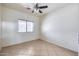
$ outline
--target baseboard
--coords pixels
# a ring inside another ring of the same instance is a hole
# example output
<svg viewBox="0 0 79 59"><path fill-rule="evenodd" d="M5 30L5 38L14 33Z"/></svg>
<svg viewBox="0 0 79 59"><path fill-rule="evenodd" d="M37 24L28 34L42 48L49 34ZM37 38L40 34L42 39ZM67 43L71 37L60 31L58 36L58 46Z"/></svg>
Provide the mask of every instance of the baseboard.
<svg viewBox="0 0 79 59"><path fill-rule="evenodd" d="M18 45L24 43L31 42L29 41L39 40L37 39L33 39L31 40L25 41L14 44L6 45L8 46L4 46L1 48L8 47Z"/></svg>
<svg viewBox="0 0 79 59"><path fill-rule="evenodd" d="M76 51L72 50L59 45L55 44L54 43L47 40L41 39L43 40L50 43L62 48L63 48L72 52L79 53Z"/></svg>

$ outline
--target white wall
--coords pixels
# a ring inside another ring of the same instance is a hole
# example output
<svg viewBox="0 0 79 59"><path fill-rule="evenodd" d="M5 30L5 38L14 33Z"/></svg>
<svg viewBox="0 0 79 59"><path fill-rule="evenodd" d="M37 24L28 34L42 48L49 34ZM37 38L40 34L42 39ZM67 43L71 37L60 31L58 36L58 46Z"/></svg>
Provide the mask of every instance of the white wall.
<svg viewBox="0 0 79 59"><path fill-rule="evenodd" d="M79 32L78 34L78 57L79 55ZM79 6L78 5L78 7L79 7Z"/></svg>
<svg viewBox="0 0 79 59"><path fill-rule="evenodd" d="M79 26L78 11L78 4L72 4L70 5L65 7L58 10L54 11L46 16L42 22L42 26L41 24L42 28L41 26L42 30L41 28L42 33L41 36L42 34L42 39L46 40L57 45L61 46L65 48L67 48L74 51L78 51L78 45L77 32L79 32Z"/></svg>
<svg viewBox="0 0 79 59"><path fill-rule="evenodd" d="M1 49L1 4L0 6L0 51Z"/></svg>
<svg viewBox="0 0 79 59"><path fill-rule="evenodd" d="M25 42L37 39L39 39L39 19L36 17L32 15L25 13L12 9L5 7L3 7L3 15L2 28L3 32L2 30L3 34L2 36L3 38L3 47L12 45ZM34 22L34 27L35 25L34 29L34 32L32 33L18 33L17 29L18 27L17 23L18 19L23 19L30 20Z"/></svg>

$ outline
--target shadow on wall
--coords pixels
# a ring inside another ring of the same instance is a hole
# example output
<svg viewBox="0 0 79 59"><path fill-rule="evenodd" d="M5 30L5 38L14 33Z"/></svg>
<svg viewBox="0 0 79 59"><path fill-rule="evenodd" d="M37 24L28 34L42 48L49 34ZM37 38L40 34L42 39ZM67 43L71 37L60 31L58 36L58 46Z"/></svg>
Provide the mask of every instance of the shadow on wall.
<svg viewBox="0 0 79 59"><path fill-rule="evenodd" d="M78 40L77 35L78 37L77 32L79 32L79 27L78 12L78 4L72 4L70 5L69 5L65 7L55 11L56 12L53 12L47 15L46 18L45 17L42 23L42 28L41 26L42 30L41 28L42 34L42 39L44 39L50 42L63 47L74 51L78 52Z"/></svg>
<svg viewBox="0 0 79 59"><path fill-rule="evenodd" d="M16 44L25 42L38 39L39 37L39 19L35 16L22 12L21 12L17 10L16 10L3 6L3 19L2 23L3 35L2 34L3 40L3 47L4 47ZM34 32L30 33L18 33L18 29L17 31L18 26L17 23L18 23L18 19L24 19L29 20L34 22L34 27L35 25L34 30ZM30 38L30 36L31 36L31 37Z"/></svg>

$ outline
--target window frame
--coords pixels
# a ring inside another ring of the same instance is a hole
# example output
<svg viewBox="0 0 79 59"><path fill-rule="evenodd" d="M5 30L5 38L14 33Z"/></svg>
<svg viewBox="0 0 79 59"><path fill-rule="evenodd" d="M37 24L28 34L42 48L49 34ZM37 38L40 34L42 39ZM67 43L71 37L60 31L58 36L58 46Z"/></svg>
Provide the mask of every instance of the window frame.
<svg viewBox="0 0 79 59"><path fill-rule="evenodd" d="M18 32L21 33L30 33L34 32L34 21L26 20L22 19L18 19L18 21L21 20L22 21L26 21L26 32L19 32L19 23L18 26ZM33 29L32 27L33 31L32 32L28 32L27 29L27 22L32 22L33 24Z"/></svg>
<svg viewBox="0 0 79 59"><path fill-rule="evenodd" d="M26 20L26 32L28 33L30 33L34 32L34 22L29 20ZM27 22L32 22L33 24L33 29L32 27L33 31L31 32L27 32Z"/></svg>

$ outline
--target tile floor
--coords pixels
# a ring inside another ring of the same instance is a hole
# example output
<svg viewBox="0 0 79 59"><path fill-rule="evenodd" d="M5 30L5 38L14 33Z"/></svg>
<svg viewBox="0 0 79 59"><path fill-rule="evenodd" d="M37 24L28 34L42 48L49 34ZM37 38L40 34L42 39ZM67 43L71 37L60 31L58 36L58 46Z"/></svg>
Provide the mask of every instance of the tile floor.
<svg viewBox="0 0 79 59"><path fill-rule="evenodd" d="M79 55L75 52L68 50L64 48L62 48L58 46L47 42L42 40L35 40L33 41L32 41L20 44L7 47L4 47L1 52L0 54L3 56L76 56Z"/></svg>

